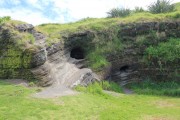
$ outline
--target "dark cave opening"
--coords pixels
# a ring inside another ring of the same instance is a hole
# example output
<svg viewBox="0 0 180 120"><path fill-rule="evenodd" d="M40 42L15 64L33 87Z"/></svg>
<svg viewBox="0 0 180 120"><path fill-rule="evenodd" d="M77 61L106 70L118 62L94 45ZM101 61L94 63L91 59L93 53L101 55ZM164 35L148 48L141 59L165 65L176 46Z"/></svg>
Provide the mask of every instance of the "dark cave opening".
<svg viewBox="0 0 180 120"><path fill-rule="evenodd" d="M71 50L70 57L77 59L84 59L85 55L84 57L84 51L81 47L78 47L74 48Z"/></svg>
<svg viewBox="0 0 180 120"><path fill-rule="evenodd" d="M125 65L120 68L120 72L127 72L127 71L130 67L127 65Z"/></svg>

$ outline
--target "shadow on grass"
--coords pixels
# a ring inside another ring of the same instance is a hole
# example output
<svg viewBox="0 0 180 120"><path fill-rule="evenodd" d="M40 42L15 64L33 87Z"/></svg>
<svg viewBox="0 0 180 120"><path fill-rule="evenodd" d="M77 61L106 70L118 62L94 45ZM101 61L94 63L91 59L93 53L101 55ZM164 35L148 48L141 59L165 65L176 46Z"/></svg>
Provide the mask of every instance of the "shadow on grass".
<svg viewBox="0 0 180 120"><path fill-rule="evenodd" d="M176 97L180 97L180 82L178 81L162 82L157 82L149 80L145 80L145 81L138 83L133 83L128 85L127 87L131 89L137 94L150 95L163 96Z"/></svg>

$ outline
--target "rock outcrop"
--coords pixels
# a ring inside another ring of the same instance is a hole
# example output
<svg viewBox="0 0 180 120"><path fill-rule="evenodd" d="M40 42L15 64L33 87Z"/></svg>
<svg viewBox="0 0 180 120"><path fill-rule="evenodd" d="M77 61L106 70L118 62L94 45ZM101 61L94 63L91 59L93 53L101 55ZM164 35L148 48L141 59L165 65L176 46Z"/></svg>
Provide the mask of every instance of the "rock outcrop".
<svg viewBox="0 0 180 120"><path fill-rule="evenodd" d="M116 36L119 40L122 40L123 44L128 44L121 52L117 53L113 53L106 55L108 60L111 64L107 67L98 72L98 76L90 69L86 67L87 65L84 48L90 47L93 48L95 43L92 40L97 39L97 35L105 35L104 39L112 39L107 34L95 33L91 31L86 31L68 34L67 36L62 36L63 40L50 45L47 45L46 43L48 36L40 32L35 30L33 26L29 24L23 24L10 29L18 30L19 33L27 33L34 36L35 40L32 46L34 46L35 50L30 47L26 47L26 49L22 49L13 44L18 37L19 36L14 34L11 30L2 26L0 28L0 54L1 52L0 61L0 78L22 78L37 79L40 86L44 86L55 85L64 85L70 87L75 86L79 84L86 86L90 83L94 81L99 81L99 78L104 79L109 79L113 80L117 82L121 82L123 85L133 81L138 81L148 76L158 78L162 70L161 71L154 66L149 67L142 62L142 58L145 50L148 46L158 44L158 43L166 40L170 37L180 37L180 21L167 22L148 22L142 23L120 24L119 29ZM146 43L138 45L137 41L141 35L148 41ZM156 71L153 75L149 74L150 68ZM167 74L171 73L169 68L164 68L168 71L163 73ZM131 41L131 44L129 45L128 41ZM152 36L156 34L156 37ZM100 74L101 72L104 74Z"/></svg>
<svg viewBox="0 0 180 120"><path fill-rule="evenodd" d="M154 65L148 65L144 63L143 58L145 51L146 48L153 45L158 45L158 43L162 42L166 42L169 37L172 37L179 38L180 32L180 22L178 21L169 21L164 22L149 22L143 23L125 24L121 24L120 26L121 28L118 33L118 37L123 40L126 45L130 40L131 42L130 46L125 47L121 54L116 54L110 56L109 60L112 64L111 75L111 79L117 82L119 82L123 85L127 84L131 82L135 82L140 81L144 79L151 78L154 80L169 80L173 79L174 80L179 80L178 76L174 77L174 72L180 73L179 65L175 66L169 66L167 65L162 68L159 67L158 62L159 61L154 61ZM145 40L147 41L139 45L137 41L139 40L142 35Z"/></svg>

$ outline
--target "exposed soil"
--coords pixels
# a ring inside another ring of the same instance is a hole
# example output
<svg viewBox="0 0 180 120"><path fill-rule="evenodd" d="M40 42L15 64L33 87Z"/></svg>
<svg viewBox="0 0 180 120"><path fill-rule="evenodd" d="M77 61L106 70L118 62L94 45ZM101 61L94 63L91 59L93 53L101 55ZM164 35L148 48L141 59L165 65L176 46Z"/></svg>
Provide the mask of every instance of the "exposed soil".
<svg viewBox="0 0 180 120"><path fill-rule="evenodd" d="M59 86L53 86L46 88L40 92L33 95L33 97L40 98L54 98L64 96L71 95L75 95L79 93L75 91L73 91L73 90L62 85L63 86L57 85Z"/></svg>

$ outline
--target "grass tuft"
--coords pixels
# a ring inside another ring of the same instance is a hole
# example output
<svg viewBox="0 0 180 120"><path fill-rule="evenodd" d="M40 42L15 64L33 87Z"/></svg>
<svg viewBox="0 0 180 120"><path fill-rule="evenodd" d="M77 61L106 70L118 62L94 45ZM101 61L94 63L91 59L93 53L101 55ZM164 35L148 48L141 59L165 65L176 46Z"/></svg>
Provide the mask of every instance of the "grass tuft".
<svg viewBox="0 0 180 120"><path fill-rule="evenodd" d="M165 96L180 97L180 84L177 80L177 82L175 81L171 81L159 82L150 80L146 80L141 83L134 83L128 86L134 91L134 92L138 94L151 95Z"/></svg>

